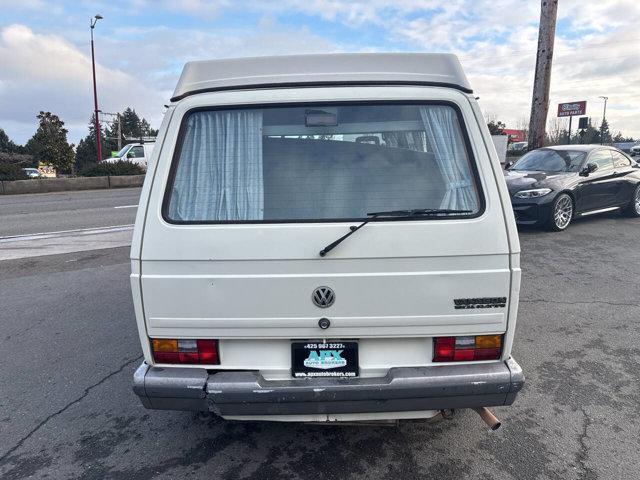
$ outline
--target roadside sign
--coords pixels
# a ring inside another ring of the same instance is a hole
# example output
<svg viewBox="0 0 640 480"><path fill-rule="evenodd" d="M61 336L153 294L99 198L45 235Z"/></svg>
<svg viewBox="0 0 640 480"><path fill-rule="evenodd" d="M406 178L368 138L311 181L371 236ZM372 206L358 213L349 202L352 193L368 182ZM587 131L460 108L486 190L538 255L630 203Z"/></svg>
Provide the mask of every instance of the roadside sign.
<svg viewBox="0 0 640 480"><path fill-rule="evenodd" d="M57 173L55 167L39 162L38 167L37 167L41 177L53 178L57 177Z"/></svg>
<svg viewBox="0 0 640 480"><path fill-rule="evenodd" d="M509 129L503 129L504 134L508 135L509 138L509 142L520 142L525 141L525 131L523 130Z"/></svg>
<svg viewBox="0 0 640 480"><path fill-rule="evenodd" d="M585 115L586 111L586 101L579 101L575 102L562 103L558 104L558 112L557 116L561 117L581 115Z"/></svg>

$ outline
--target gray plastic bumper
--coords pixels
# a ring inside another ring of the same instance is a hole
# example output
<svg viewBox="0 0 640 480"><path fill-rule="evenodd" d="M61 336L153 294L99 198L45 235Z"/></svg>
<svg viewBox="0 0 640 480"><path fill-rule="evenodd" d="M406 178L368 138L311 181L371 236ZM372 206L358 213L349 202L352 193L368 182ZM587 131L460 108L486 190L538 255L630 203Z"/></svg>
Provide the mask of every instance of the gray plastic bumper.
<svg viewBox="0 0 640 480"><path fill-rule="evenodd" d="M202 368L167 368L151 367L144 362L134 374L133 388L146 408L155 409L210 411L223 416L318 414L414 411L508 405L512 404L524 383L524 375L519 365L511 358L504 362L462 365L392 368L385 377L349 379L329 378L297 379L274 381L265 380L258 372L219 372L210 374Z"/></svg>

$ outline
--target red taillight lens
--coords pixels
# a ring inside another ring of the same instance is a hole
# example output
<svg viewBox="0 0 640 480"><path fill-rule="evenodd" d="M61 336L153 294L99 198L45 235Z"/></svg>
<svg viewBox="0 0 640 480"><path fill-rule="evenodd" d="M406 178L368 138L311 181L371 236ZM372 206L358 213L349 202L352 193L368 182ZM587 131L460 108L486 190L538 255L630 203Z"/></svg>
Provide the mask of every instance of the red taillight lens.
<svg viewBox="0 0 640 480"><path fill-rule="evenodd" d="M197 340L197 346L199 354L200 359L200 363L207 364L219 364L218 347L217 340Z"/></svg>
<svg viewBox="0 0 640 480"><path fill-rule="evenodd" d="M499 359L501 354L502 339L502 335L485 335L481 336L441 337L434 338L434 351L433 362L448 362L467 361L490 360Z"/></svg>
<svg viewBox="0 0 640 480"><path fill-rule="evenodd" d="M179 363L179 354L176 352L154 352L154 358L157 363Z"/></svg>
<svg viewBox="0 0 640 480"><path fill-rule="evenodd" d="M483 360L498 359L501 354L501 348L488 348L486 349L476 349L474 359L477 360Z"/></svg>
<svg viewBox="0 0 640 480"><path fill-rule="evenodd" d="M453 361L454 357L455 347L455 337L441 337L435 338L434 351L434 362L440 362Z"/></svg>
<svg viewBox="0 0 640 480"><path fill-rule="evenodd" d="M186 364L219 364L218 341L211 339L152 339L151 344L154 358L157 363Z"/></svg>

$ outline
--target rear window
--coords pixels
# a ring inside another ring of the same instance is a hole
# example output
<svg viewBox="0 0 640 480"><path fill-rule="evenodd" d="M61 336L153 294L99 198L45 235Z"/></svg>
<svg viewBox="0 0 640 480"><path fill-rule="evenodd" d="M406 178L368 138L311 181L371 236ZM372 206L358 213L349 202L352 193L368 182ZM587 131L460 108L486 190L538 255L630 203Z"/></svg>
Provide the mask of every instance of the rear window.
<svg viewBox="0 0 640 480"><path fill-rule="evenodd" d="M169 221L177 223L262 222L354 220L365 218L369 212L408 209L447 209L468 211L454 216L473 216L480 213L482 203L474 165L466 146L464 129L457 110L447 104L344 104L330 105L285 106L251 109L213 110L194 110L184 118L164 203L164 216ZM442 214L435 218L450 218L451 214Z"/></svg>
<svg viewBox="0 0 640 480"><path fill-rule="evenodd" d="M613 158L614 166L615 167L619 167L630 166L631 164L631 160L623 154L621 152L615 151L612 150L611 153Z"/></svg>

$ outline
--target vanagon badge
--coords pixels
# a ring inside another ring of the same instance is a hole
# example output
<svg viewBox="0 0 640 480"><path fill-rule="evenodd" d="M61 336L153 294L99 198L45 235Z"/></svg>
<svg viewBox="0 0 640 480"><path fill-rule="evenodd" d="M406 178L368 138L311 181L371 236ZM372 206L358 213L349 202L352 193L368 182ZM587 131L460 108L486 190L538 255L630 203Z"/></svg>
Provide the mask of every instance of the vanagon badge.
<svg viewBox="0 0 640 480"><path fill-rule="evenodd" d="M334 303L335 299L335 295L334 291L330 288L325 286L322 286L315 289L312 294L312 300L315 305L321 308L325 308L330 307Z"/></svg>

